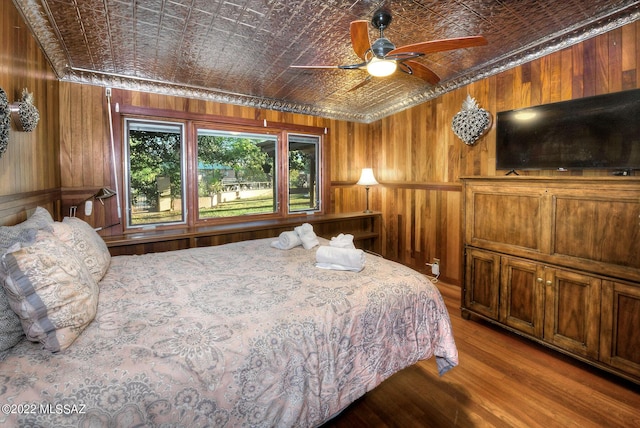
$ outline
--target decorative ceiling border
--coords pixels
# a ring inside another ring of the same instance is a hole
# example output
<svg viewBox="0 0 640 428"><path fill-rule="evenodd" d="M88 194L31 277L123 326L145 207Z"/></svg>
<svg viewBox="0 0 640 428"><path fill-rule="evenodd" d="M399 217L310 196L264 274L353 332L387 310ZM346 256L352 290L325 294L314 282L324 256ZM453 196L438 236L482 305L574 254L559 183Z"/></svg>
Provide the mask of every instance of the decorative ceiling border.
<svg viewBox="0 0 640 428"><path fill-rule="evenodd" d="M449 92L477 81L481 80L535 60L615 29L636 21L640 18L640 1L632 5L607 16L594 20L563 32L552 35L544 41L526 47L517 52L513 52L496 59L490 65L479 68L471 68L458 77L431 88L423 92L419 92L415 95L383 111L376 113L372 121L379 119L438 97L445 93Z"/></svg>
<svg viewBox="0 0 640 428"><path fill-rule="evenodd" d="M62 81L169 95L285 112L322 117L330 119L370 123L438 97L448 92L550 54L625 25L640 19L640 2L636 2L622 9L553 35L542 41L526 47L517 52L509 53L487 65L470 69L454 79L425 90L420 90L396 103L374 113L362 114L273 99L256 97L213 89L179 85L127 76L102 73L72 68L67 60L68 55L59 42L59 35L53 30L48 18L49 14L41 2L34 0L14 0L14 3L37 40L58 78Z"/></svg>
<svg viewBox="0 0 640 428"><path fill-rule="evenodd" d="M67 60L68 56L67 52L63 49L59 41L60 37L53 29L48 18L48 13L42 3L36 0L13 0L14 4L26 23L40 47L53 69L58 78L61 79L71 71L71 67Z"/></svg>

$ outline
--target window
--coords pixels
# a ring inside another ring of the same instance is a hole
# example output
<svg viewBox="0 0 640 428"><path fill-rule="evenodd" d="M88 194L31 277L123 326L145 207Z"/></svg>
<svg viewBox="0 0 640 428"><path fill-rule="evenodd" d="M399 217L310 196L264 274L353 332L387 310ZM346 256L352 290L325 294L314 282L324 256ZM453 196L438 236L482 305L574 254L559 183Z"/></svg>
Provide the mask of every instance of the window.
<svg viewBox="0 0 640 428"><path fill-rule="evenodd" d="M159 224L185 223L184 158L183 125L179 123L133 120L126 119L125 125L127 143L126 162L128 189L126 193L127 227L141 227Z"/></svg>
<svg viewBox="0 0 640 428"><path fill-rule="evenodd" d="M119 111L123 132L124 184L123 195L126 211L123 216L126 229L181 226L193 226L205 223L248 221L252 218L275 218L322 210L322 140L322 129L302 125L276 124L268 127L266 121L212 116L187 112L168 111L125 106Z"/></svg>
<svg viewBox="0 0 640 428"><path fill-rule="evenodd" d="M320 171L319 164L319 149L320 137L311 135L288 134L288 141L289 167L289 181L288 185L289 203L289 212L304 211L316 211L320 209L320 181L318 176Z"/></svg>
<svg viewBox="0 0 640 428"><path fill-rule="evenodd" d="M200 219L238 216L242 215L276 213L278 208L276 175L274 167L277 163L277 137L272 135L202 129L197 129L198 161L198 213Z"/></svg>

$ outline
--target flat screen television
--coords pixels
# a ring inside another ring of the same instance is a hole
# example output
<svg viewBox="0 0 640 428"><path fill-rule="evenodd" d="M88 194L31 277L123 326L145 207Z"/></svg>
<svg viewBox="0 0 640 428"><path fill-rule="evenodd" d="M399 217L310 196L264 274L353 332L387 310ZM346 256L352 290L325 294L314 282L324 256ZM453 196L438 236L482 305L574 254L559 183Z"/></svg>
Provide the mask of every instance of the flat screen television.
<svg viewBox="0 0 640 428"><path fill-rule="evenodd" d="M528 108L497 113L496 168L507 170L550 169L568 170L573 169L598 169L627 170L640 169L640 89L620 92L554 103Z"/></svg>

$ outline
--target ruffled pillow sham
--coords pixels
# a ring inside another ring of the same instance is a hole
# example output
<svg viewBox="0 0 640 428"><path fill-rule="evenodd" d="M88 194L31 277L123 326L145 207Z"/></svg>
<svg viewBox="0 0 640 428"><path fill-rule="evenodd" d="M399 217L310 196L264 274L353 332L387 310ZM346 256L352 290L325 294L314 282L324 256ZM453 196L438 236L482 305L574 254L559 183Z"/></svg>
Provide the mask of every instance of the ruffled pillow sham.
<svg viewBox="0 0 640 428"><path fill-rule="evenodd" d="M24 242L28 238L29 230L33 229L40 230L46 230L50 231L54 221L50 213L44 207L37 207L29 218L23 222L13 226L0 226L0 253L3 253L16 242L20 241Z"/></svg>
<svg viewBox="0 0 640 428"><path fill-rule="evenodd" d="M7 276L4 283L4 288L11 307L20 319L24 332L29 340L42 343L45 349L55 352L62 351L71 345L89 323L95 318L99 293L97 284L85 265L76 255L75 251L50 233L40 229L36 234L33 243L15 243L2 257L1 262Z"/></svg>
<svg viewBox="0 0 640 428"><path fill-rule="evenodd" d="M26 242L33 240L36 230L46 230L51 231L54 221L50 213L44 207L37 207L31 216L23 222L13 226L0 226L0 257L13 245L18 242ZM5 279L4 269L0 266L0 352L6 351L14 346L24 338L24 333L20 319L18 317L11 308L2 285Z"/></svg>

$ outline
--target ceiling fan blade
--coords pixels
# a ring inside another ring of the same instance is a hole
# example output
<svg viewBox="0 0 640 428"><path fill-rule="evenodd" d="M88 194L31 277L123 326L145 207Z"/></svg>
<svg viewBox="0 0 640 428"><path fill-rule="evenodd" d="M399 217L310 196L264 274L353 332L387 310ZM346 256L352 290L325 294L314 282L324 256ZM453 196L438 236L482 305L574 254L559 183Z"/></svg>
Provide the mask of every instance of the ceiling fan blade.
<svg viewBox="0 0 640 428"><path fill-rule="evenodd" d="M416 53L427 54L431 53L458 49L481 46L489 44L483 36L469 36L471 37L466 37L446 39L423 42L402 46L391 51L386 55L396 55L402 53Z"/></svg>
<svg viewBox="0 0 640 428"><path fill-rule="evenodd" d="M433 85L437 84L440 80L439 76L437 75L431 70L422 64L416 61L408 60L409 61L400 62L399 65L400 70L408 74L413 75L420 78Z"/></svg>
<svg viewBox="0 0 640 428"><path fill-rule="evenodd" d="M371 47L368 30L368 21L364 20L357 20L351 22L350 27L350 32L352 44L353 48L355 52L361 59L365 59L365 54Z"/></svg>

